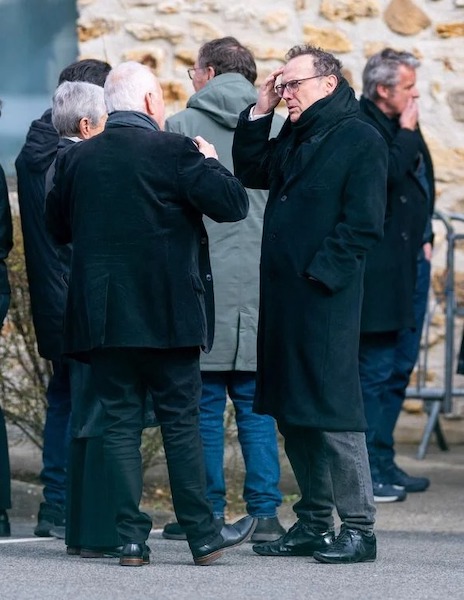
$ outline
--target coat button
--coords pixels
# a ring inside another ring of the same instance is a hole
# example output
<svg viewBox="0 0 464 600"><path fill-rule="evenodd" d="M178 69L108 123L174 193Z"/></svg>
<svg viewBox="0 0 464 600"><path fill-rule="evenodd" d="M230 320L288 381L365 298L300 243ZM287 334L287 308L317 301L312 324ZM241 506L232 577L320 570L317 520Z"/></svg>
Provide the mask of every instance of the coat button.
<svg viewBox="0 0 464 600"><path fill-rule="evenodd" d="M402 232L401 234L401 238L402 237L404 241L408 241L409 237L409 236L406 232Z"/></svg>
<svg viewBox="0 0 464 600"><path fill-rule="evenodd" d="M403 203L403 204L407 203L407 197L403 195L401 195L400 198L401 203Z"/></svg>
<svg viewBox="0 0 464 600"><path fill-rule="evenodd" d="M281 202L285 202L287 199L287 195L284 195L280 198Z"/></svg>
<svg viewBox="0 0 464 600"><path fill-rule="evenodd" d="M275 240L277 237L278 236L274 233L271 233L269 237L270 240Z"/></svg>
<svg viewBox="0 0 464 600"><path fill-rule="evenodd" d="M201 245L206 245L207 243L207 238L203 236L204 237L201 237L200 241Z"/></svg>
<svg viewBox="0 0 464 600"><path fill-rule="evenodd" d="M207 281L211 281L212 279L212 275L208 273L205 277Z"/></svg>

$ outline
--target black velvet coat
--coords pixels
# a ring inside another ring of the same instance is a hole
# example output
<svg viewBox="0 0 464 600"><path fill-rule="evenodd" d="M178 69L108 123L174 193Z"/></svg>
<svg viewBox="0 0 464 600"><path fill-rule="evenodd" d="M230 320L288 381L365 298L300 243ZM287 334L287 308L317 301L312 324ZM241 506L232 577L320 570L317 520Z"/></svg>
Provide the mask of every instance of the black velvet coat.
<svg viewBox="0 0 464 600"><path fill-rule="evenodd" d="M201 346L208 350L212 344L214 317L212 280L209 264L207 239L202 220L203 212L218 222L241 220L247 215L248 201L243 185L214 159L205 159L189 138L160 131L155 123L141 113L123 112L110 115L104 132L84 143L75 144L56 164L55 186L47 197L46 218L50 232L58 243L74 242L66 313L64 349L67 354L85 360L89 350L110 347L169 348Z"/></svg>
<svg viewBox="0 0 464 600"><path fill-rule="evenodd" d="M233 150L235 171L245 186L271 189L265 213L261 262L261 282L257 385L254 410L269 414L290 424L336 431L365 430L365 424L357 363L365 254L382 236L386 197L387 147L378 132L359 119L359 105L346 81L342 80L335 92L306 110L294 126L287 120L276 140L267 141L271 118L267 117L251 122L246 109L242 114L236 131Z"/></svg>
<svg viewBox="0 0 464 600"><path fill-rule="evenodd" d="M415 326L413 302L417 265L417 255L424 242L424 234L427 222L433 212L435 195L433 167L429 152L419 129L415 131L401 129L397 119L390 119L370 101L362 97L360 104L363 118L377 129L388 145L389 153L387 191L387 206L383 240L367 255L366 270L364 283L365 289L362 313L361 330L366 333L397 331ZM424 161L424 172L427 183L428 194L416 174L418 160Z"/></svg>

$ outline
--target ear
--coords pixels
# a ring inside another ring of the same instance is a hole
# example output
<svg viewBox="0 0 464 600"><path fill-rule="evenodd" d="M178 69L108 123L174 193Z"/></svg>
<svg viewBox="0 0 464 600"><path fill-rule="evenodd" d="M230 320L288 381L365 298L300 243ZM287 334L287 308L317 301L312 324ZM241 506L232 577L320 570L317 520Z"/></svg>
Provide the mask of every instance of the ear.
<svg viewBox="0 0 464 600"><path fill-rule="evenodd" d="M153 116L155 114L156 110L156 100L153 93L148 91L145 95L144 99L145 107L145 111L149 116Z"/></svg>
<svg viewBox="0 0 464 600"><path fill-rule="evenodd" d="M80 119L79 123L79 127L80 137L83 139L89 139L90 136L91 138L91 133L90 126L91 128L90 120L88 117L84 117Z"/></svg>
<svg viewBox="0 0 464 600"><path fill-rule="evenodd" d="M338 84L338 80L336 76L332 74L328 75L325 81L327 95L330 95L334 91Z"/></svg>
<svg viewBox="0 0 464 600"><path fill-rule="evenodd" d="M208 66L206 69L207 73L207 77L208 81L214 78L216 74L215 75L215 70L212 66Z"/></svg>
<svg viewBox="0 0 464 600"><path fill-rule="evenodd" d="M385 99L389 98L391 90L391 88L382 84L378 84L376 87L377 96L381 99Z"/></svg>

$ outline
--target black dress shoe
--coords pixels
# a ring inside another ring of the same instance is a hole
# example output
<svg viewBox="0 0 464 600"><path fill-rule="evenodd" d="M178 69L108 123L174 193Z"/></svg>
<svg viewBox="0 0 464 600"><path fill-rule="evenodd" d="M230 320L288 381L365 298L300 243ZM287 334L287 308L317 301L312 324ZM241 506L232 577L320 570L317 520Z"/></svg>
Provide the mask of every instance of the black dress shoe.
<svg viewBox="0 0 464 600"><path fill-rule="evenodd" d="M0 510L0 537L9 537L11 536L11 532L10 525L8 517L6 510Z"/></svg>
<svg viewBox="0 0 464 600"><path fill-rule="evenodd" d="M311 527L298 520L289 530L286 534L274 541L267 543L254 545L252 549L258 554L264 556L312 556L316 550L322 550L328 547L334 541L334 535L333 531L319 532L314 531Z"/></svg>
<svg viewBox="0 0 464 600"><path fill-rule="evenodd" d="M369 562L376 560L376 539L374 533L366 533L356 529L353 529L342 526L340 534L332 544L324 550L314 552L313 557L320 562L335 564L346 563Z"/></svg>
<svg viewBox="0 0 464 600"><path fill-rule="evenodd" d="M122 566L131 566L133 567L146 565L150 563L150 556L149 558L150 549L146 543L128 543L123 546L119 555L120 559L118 563Z"/></svg>
<svg viewBox="0 0 464 600"><path fill-rule="evenodd" d="M211 542L198 547L190 546L195 564L201 566L205 566L210 564L222 556L223 552L240 545L248 540L254 532L257 524L257 519L250 516L246 516L235 523L223 526L217 536L213 538Z"/></svg>
<svg viewBox="0 0 464 600"><path fill-rule="evenodd" d="M81 551L81 547L79 546L74 546L68 545L66 548L66 554L72 556L80 556Z"/></svg>
<svg viewBox="0 0 464 600"><path fill-rule="evenodd" d="M286 531L279 521L277 516L273 517L259 517L257 526L250 540L252 542L266 542L273 541L284 535Z"/></svg>

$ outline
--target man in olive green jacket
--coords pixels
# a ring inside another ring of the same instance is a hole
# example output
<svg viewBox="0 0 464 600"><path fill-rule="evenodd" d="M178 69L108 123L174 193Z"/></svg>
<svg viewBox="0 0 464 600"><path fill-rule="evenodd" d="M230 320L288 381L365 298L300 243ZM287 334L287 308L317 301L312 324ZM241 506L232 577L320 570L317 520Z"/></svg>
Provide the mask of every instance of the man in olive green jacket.
<svg viewBox="0 0 464 600"><path fill-rule="evenodd" d="M268 541L276 539L285 532L278 520L276 511L281 502L281 494L278 488L280 473L274 420L270 417L254 414L252 408L255 389L256 347L259 295L259 262L263 215L268 193L260 190L247 190L250 202L249 214L244 221L218 225L208 217L204 219L209 239L215 298L215 336L212 352L201 357L202 385L200 425L205 457L207 480L207 495L213 505L213 513L218 521L223 521L226 504L226 489L224 477L224 415L227 393L234 404L238 435L246 467L243 495L248 513L260 520L251 541ZM240 112L256 101L257 93L253 84L257 78L256 65L251 53L234 38L228 37L208 42L201 47L195 66L188 70L196 93L189 99L186 109L166 121L166 130L194 137L199 134L214 144L220 160L229 170L233 170L231 153L234 133ZM163 535L168 539L186 539L177 522L166 525ZM276 116L271 135L276 135L284 119Z"/></svg>

